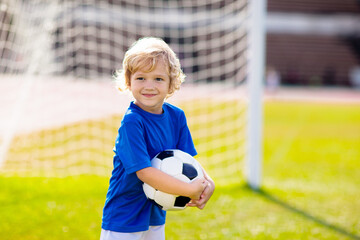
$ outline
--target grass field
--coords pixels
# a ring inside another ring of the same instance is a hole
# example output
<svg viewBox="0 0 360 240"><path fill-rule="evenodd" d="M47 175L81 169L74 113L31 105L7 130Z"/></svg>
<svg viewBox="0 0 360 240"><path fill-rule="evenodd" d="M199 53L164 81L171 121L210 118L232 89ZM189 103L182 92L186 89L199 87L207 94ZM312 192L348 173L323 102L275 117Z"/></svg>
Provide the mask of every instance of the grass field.
<svg viewBox="0 0 360 240"><path fill-rule="evenodd" d="M216 189L212 199L204 210L190 209L180 212L169 212L166 227L167 239L191 240L206 239L360 239L360 105L329 104L292 102L288 103L272 101L264 105L264 153L262 190L254 191L248 188L243 177L235 184L222 185ZM20 239L25 240L50 239L89 240L99 238L102 210L108 185L108 177L89 175L79 175L59 178L0 176L0 240ZM216 169L208 169L210 174Z"/></svg>

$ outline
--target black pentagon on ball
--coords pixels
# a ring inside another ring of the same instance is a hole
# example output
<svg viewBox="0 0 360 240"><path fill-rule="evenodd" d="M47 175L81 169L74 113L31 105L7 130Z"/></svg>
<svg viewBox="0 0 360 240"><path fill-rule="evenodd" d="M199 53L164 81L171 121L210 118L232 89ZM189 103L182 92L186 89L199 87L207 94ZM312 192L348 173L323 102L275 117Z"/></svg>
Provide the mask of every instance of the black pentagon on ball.
<svg viewBox="0 0 360 240"><path fill-rule="evenodd" d="M186 176L191 180L192 180L198 176L198 175L197 171L193 165L187 163L183 163L183 167L182 174Z"/></svg>
<svg viewBox="0 0 360 240"><path fill-rule="evenodd" d="M174 152L170 150L166 150L168 151L163 151L158 154L157 157L158 159L162 160L169 157L173 157L174 156Z"/></svg>
<svg viewBox="0 0 360 240"><path fill-rule="evenodd" d="M191 199L188 197L182 196L178 196L175 200L174 206L177 207L185 207L186 204L190 202Z"/></svg>

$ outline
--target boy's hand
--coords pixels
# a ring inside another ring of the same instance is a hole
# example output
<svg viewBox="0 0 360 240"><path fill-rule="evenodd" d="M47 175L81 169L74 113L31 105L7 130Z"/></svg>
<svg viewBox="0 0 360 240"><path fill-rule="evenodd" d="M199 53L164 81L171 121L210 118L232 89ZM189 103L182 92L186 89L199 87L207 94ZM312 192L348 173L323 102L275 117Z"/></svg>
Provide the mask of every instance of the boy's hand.
<svg viewBox="0 0 360 240"><path fill-rule="evenodd" d="M201 194L199 199L192 199L187 205L187 206L192 207L198 207L199 209L203 209L208 201L212 195L215 189L215 187L214 182L210 179L207 180L206 186L204 190Z"/></svg>
<svg viewBox="0 0 360 240"><path fill-rule="evenodd" d="M191 184L193 189L191 195L188 196L192 199L200 199L202 194L207 186L208 182L203 178L199 178L190 183Z"/></svg>

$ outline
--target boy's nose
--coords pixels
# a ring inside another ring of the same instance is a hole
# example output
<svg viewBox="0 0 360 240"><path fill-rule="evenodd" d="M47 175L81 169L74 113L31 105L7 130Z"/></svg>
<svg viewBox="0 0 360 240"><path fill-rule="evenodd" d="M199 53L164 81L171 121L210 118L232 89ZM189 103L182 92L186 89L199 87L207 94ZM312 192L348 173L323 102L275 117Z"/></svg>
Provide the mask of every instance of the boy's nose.
<svg viewBox="0 0 360 240"><path fill-rule="evenodd" d="M148 89L153 89L154 87L154 85L152 81L150 80L146 80L145 83L145 88Z"/></svg>

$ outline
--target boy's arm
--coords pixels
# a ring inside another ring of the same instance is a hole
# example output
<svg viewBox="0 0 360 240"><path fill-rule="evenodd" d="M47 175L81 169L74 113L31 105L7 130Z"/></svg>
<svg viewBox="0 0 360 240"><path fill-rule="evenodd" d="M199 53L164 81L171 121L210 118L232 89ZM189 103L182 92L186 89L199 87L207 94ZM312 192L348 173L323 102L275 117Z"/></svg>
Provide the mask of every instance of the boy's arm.
<svg viewBox="0 0 360 240"><path fill-rule="evenodd" d="M140 180L148 184L154 188L166 193L190 197L192 199L200 199L201 195L208 184L208 182L204 179L198 179L190 183L187 183L177 179L155 168L151 167L147 167L136 172L137 175Z"/></svg>

